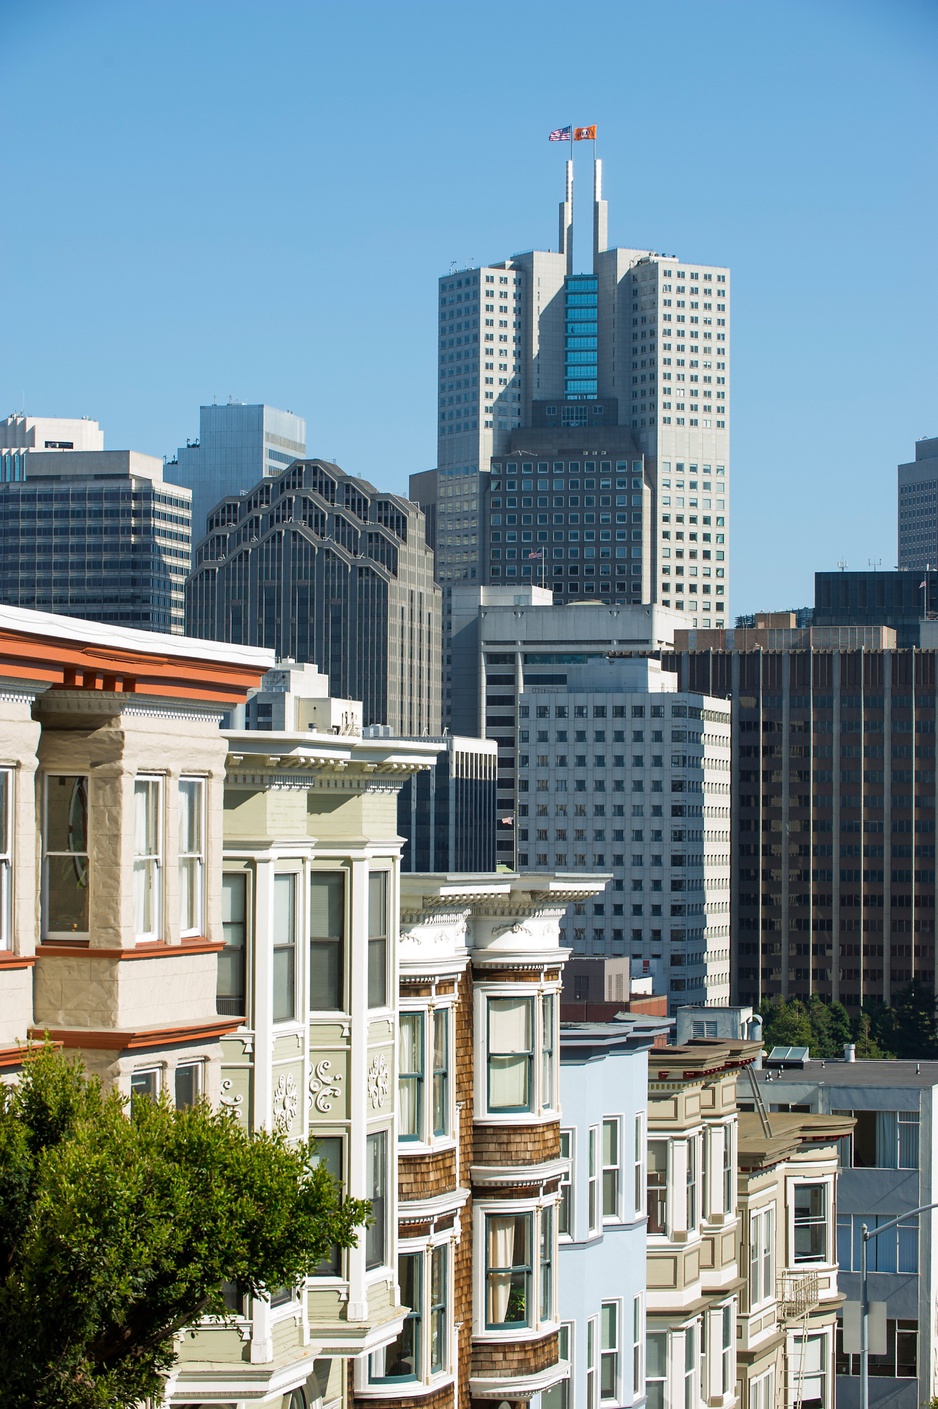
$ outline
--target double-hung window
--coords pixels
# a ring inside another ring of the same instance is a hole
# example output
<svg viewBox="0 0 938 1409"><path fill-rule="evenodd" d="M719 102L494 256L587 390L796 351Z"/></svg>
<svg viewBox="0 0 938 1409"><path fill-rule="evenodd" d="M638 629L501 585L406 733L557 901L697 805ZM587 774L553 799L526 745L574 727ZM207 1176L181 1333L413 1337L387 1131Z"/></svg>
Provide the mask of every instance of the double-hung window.
<svg viewBox="0 0 938 1409"><path fill-rule="evenodd" d="M599 1151L600 1132L598 1127L590 1127L588 1134L587 1167L587 1220L588 1232L592 1235L600 1226Z"/></svg>
<svg viewBox="0 0 938 1409"><path fill-rule="evenodd" d="M388 871L377 871L369 874L368 926L368 1008L384 1008L388 1004Z"/></svg>
<svg viewBox="0 0 938 1409"><path fill-rule="evenodd" d="M488 1004L488 1108L490 1112L519 1112L532 1110L534 1001L532 997L505 997L489 997Z"/></svg>
<svg viewBox="0 0 938 1409"><path fill-rule="evenodd" d="M644 1368L645 1330L644 1299L643 1294L639 1293L633 1297L632 1312L632 1395L634 1399L638 1397L645 1379Z"/></svg>
<svg viewBox="0 0 938 1409"><path fill-rule="evenodd" d="M666 1409L667 1397L668 1363L668 1336L666 1332L652 1332L647 1334L645 1343L646 1355L646 1393L648 1409Z"/></svg>
<svg viewBox="0 0 938 1409"><path fill-rule="evenodd" d="M634 1210L636 1217L641 1217L645 1212L646 1174L646 1138L644 1112L639 1112L634 1116L632 1161L633 1167L633 1188Z"/></svg>
<svg viewBox="0 0 938 1409"><path fill-rule="evenodd" d="M174 1098L177 1109L183 1109L196 1105L202 1094L203 1063L199 1062L191 1062L177 1065L174 1072Z"/></svg>
<svg viewBox="0 0 938 1409"><path fill-rule="evenodd" d="M424 1014L420 1012L402 1012L399 1017L398 1028L399 1136L403 1140L420 1140L423 1133L424 1080L425 1051L424 1046Z"/></svg>
<svg viewBox="0 0 938 1409"><path fill-rule="evenodd" d="M539 1094L541 1106L552 1110L556 1105L554 1090L556 1077L555 1066L555 998L553 994L546 994L541 996L541 1089Z"/></svg>
<svg viewBox="0 0 938 1409"><path fill-rule="evenodd" d="M729 1303L721 1309L721 1393L727 1397L733 1390L735 1383L735 1320L733 1303Z"/></svg>
<svg viewBox="0 0 938 1409"><path fill-rule="evenodd" d="M663 1234L667 1233L668 1207L667 1169L668 1163L668 1141L653 1139L648 1142L647 1185L648 1234Z"/></svg>
<svg viewBox="0 0 938 1409"><path fill-rule="evenodd" d="M72 938L87 936L89 925L88 897L90 876L88 822L88 777L84 775L47 775L45 779L45 799L43 841L43 878L44 934L49 937Z"/></svg>
<svg viewBox="0 0 938 1409"><path fill-rule="evenodd" d="M365 1233L366 1266L369 1270L386 1264L387 1258L388 1136L386 1130L367 1135L367 1155L366 1168L369 1198L372 1206L372 1221Z"/></svg>
<svg viewBox="0 0 938 1409"><path fill-rule="evenodd" d="M3 767L0 771L0 951L12 946L12 806L13 772Z"/></svg>
<svg viewBox="0 0 938 1409"><path fill-rule="evenodd" d="M617 1221L621 1219L620 1200L620 1123L618 1118L605 1118L602 1124L602 1154L603 1160L602 1183L602 1212L604 1221Z"/></svg>
<svg viewBox="0 0 938 1409"><path fill-rule="evenodd" d="M774 1256L774 1210L770 1207L750 1214L749 1223L750 1245L749 1293L750 1311L775 1297Z"/></svg>
<svg viewBox="0 0 938 1409"><path fill-rule="evenodd" d="M205 783L203 778L183 778L179 779L178 796L179 828L178 849L180 908L180 932L182 936L201 935L204 925L204 801Z"/></svg>
<svg viewBox="0 0 938 1409"><path fill-rule="evenodd" d="M599 1383L596 1364L597 1344L599 1338L598 1317L592 1317L587 1320L586 1327L586 1409L597 1409L599 1401Z"/></svg>
<svg viewBox="0 0 938 1409"><path fill-rule="evenodd" d="M566 1170L561 1177L558 1208L558 1232L561 1237L573 1237L573 1177L572 1154L572 1132L564 1129L560 1134L560 1157L569 1162Z"/></svg>
<svg viewBox="0 0 938 1409"><path fill-rule="evenodd" d="M549 1206L541 1209L539 1215L540 1237L539 1260L540 1283L539 1300L539 1322L548 1322L554 1319L554 1208Z"/></svg>
<svg viewBox="0 0 938 1409"><path fill-rule="evenodd" d="M620 1318L620 1303L616 1301L602 1303L600 1320L601 1342L600 1365L600 1399L604 1402L618 1402L620 1398L620 1356L619 1352L620 1338L619 1322Z"/></svg>
<svg viewBox="0 0 938 1409"><path fill-rule="evenodd" d="M246 1015L247 953L246 941L248 876L244 873L230 872L222 876L222 923L224 947L217 957L217 1011L223 1015Z"/></svg>
<svg viewBox="0 0 938 1409"><path fill-rule="evenodd" d="M313 871L310 877L310 917L309 1006L311 1011L345 1010L344 962L345 956L345 873Z"/></svg>
<svg viewBox="0 0 938 1409"><path fill-rule="evenodd" d="M431 1374L444 1373L449 1367L449 1340L447 1324L448 1284L448 1250L444 1244L430 1248L429 1285L429 1345Z"/></svg>
<svg viewBox="0 0 938 1409"><path fill-rule="evenodd" d="M143 1100L157 1101L161 1088L161 1071L157 1068L146 1068L131 1072L131 1111Z"/></svg>
<svg viewBox="0 0 938 1409"><path fill-rule="evenodd" d="M432 1016L432 1127L434 1135L439 1137L450 1134L449 1094L449 1046L450 1014L446 1007L435 1009Z"/></svg>
<svg viewBox="0 0 938 1409"><path fill-rule="evenodd" d="M273 1018L274 1022L291 1021L296 1017L295 983L296 973L296 889L298 876L294 873L275 874L273 881Z"/></svg>
<svg viewBox="0 0 938 1409"><path fill-rule="evenodd" d="M828 1261L828 1187L826 1183L794 1184L793 1195L793 1261L796 1264Z"/></svg>
<svg viewBox="0 0 938 1409"><path fill-rule="evenodd" d="M434 1377L449 1372L448 1247L441 1243L416 1251L403 1251L398 1258L398 1278L402 1304L409 1308L401 1331L393 1342L373 1353L368 1359L368 1382L373 1385L410 1381L428 1382Z"/></svg>
<svg viewBox="0 0 938 1409"><path fill-rule="evenodd" d="M488 1330L533 1325L531 1304L533 1287L532 1274L533 1211L520 1214L490 1214L486 1216L485 1325Z"/></svg>
<svg viewBox="0 0 938 1409"><path fill-rule="evenodd" d="M316 1136L316 1148L310 1157L309 1163L311 1170L322 1165L337 1183L341 1184L345 1179L344 1162L344 1144L342 1136ZM342 1250L338 1245L334 1245L317 1266L314 1276L340 1276L342 1268Z"/></svg>
<svg viewBox="0 0 938 1409"><path fill-rule="evenodd" d="M137 777L134 783L134 925L137 938L152 940L160 938L161 916L162 831L161 822L161 802L162 780L155 777Z"/></svg>
<svg viewBox="0 0 938 1409"><path fill-rule="evenodd" d="M700 1205L699 1194L699 1144L697 1138L692 1138L687 1141L686 1225L688 1232L695 1232L698 1226Z"/></svg>
<svg viewBox="0 0 938 1409"><path fill-rule="evenodd" d="M723 1195L723 1212L727 1215L731 1214L735 1207L735 1191L736 1165L733 1141L733 1127L727 1123L723 1128L723 1166L722 1173Z"/></svg>

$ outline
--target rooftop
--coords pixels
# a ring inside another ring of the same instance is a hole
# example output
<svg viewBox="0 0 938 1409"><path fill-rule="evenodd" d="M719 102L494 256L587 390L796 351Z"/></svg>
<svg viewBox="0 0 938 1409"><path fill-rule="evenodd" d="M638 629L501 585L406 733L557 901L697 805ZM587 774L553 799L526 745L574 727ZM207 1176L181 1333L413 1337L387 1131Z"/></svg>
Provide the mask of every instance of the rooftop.
<svg viewBox="0 0 938 1409"><path fill-rule="evenodd" d="M771 1087L780 1082L801 1085L816 1083L837 1086L876 1087L924 1087L938 1086L938 1061L858 1060L851 1062L840 1059L809 1059L802 1067L758 1072L760 1084L767 1084Z"/></svg>

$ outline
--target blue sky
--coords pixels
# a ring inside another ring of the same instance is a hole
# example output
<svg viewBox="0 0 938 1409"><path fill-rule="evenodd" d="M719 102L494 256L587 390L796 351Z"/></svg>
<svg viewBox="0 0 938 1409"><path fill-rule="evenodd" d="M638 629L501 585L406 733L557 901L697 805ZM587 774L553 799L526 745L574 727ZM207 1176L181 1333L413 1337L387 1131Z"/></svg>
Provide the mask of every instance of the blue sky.
<svg viewBox="0 0 938 1409"><path fill-rule="evenodd" d="M524 0L454 5L438 0L245 3L241 0L0 0L0 140L5 160L0 256L5 275L0 363L0 410L99 418L109 445L165 455L198 431L198 404L213 399L264 400L307 416L309 448L386 488L405 490L409 473L435 463L435 278L457 264L554 244L565 147L547 145L548 129L568 121L598 123L612 243L659 249L733 268L733 612L809 603L816 567L895 565L895 463L913 458L915 438L938 434L938 195L934 93L938 39L936 0L594 0L590 5ZM588 216L586 161L577 187Z"/></svg>

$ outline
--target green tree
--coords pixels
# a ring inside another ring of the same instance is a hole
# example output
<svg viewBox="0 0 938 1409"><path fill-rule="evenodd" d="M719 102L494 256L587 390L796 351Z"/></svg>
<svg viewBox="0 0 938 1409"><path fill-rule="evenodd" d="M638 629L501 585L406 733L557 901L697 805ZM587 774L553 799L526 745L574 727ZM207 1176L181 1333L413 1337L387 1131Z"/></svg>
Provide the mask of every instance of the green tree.
<svg viewBox="0 0 938 1409"><path fill-rule="evenodd" d="M832 1002L828 1005L830 1017L830 1031L833 1049L830 1055L836 1057L842 1057L844 1045L851 1043L853 1039L853 1032L850 1017L845 1007L840 1002Z"/></svg>
<svg viewBox="0 0 938 1409"><path fill-rule="evenodd" d="M875 1035L872 1015L867 1011L862 1011L856 1021L855 1041L857 1058L866 1059L882 1059L891 1057L893 1054L881 1047Z"/></svg>
<svg viewBox="0 0 938 1409"><path fill-rule="evenodd" d="M29 1055L19 1085L0 1089L0 1404L10 1409L121 1409L162 1393L161 1374L174 1363L173 1335L206 1315L226 1316L222 1282L236 1282L258 1296L311 1274L333 1245L351 1247L370 1210L365 1201L345 1199L324 1168L310 1166L314 1143L289 1144L279 1133L248 1133L227 1114L202 1105L177 1111L165 1100L135 1102L129 1117L121 1094L86 1076L81 1066L46 1046Z"/></svg>
<svg viewBox="0 0 938 1409"><path fill-rule="evenodd" d="M810 1046L812 1041L812 1030L807 1011L801 1000L767 999L760 1010L763 1018L763 1044L770 1051L775 1046Z"/></svg>
<svg viewBox="0 0 938 1409"><path fill-rule="evenodd" d="M919 980L913 980L896 994L893 1005L885 1008L874 1023L880 1042L891 1049L899 1059L934 1059L938 1054L938 1026L936 1022L936 1002L934 990Z"/></svg>
<svg viewBox="0 0 938 1409"><path fill-rule="evenodd" d="M812 994L809 1000L807 1009L811 1031L811 1056L817 1058L833 1057L838 1054L833 1029L830 1006L817 994Z"/></svg>

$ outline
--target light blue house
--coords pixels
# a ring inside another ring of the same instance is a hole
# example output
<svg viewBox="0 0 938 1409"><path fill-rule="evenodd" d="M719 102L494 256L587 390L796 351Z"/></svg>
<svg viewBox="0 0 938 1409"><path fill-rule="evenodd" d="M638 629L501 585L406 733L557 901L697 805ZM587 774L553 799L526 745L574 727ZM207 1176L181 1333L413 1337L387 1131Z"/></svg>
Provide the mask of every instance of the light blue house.
<svg viewBox="0 0 938 1409"><path fill-rule="evenodd" d="M562 1154L571 1162L559 1209L561 1354L570 1363L570 1379L544 1397L544 1409L593 1409L644 1405L645 1399L646 1175L648 1051L656 1038L672 1026L665 1018L626 1014L611 1022L561 1023L561 1056Z"/></svg>

